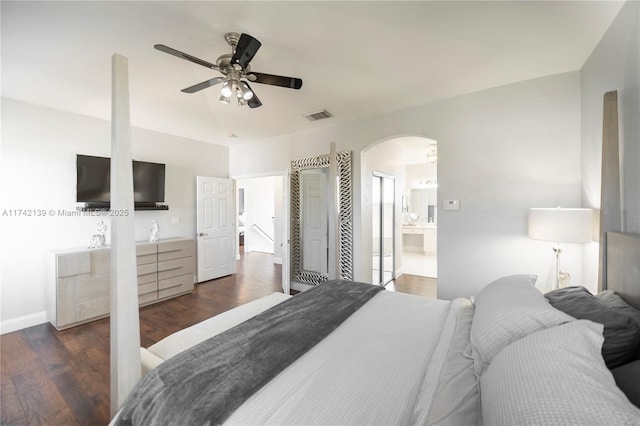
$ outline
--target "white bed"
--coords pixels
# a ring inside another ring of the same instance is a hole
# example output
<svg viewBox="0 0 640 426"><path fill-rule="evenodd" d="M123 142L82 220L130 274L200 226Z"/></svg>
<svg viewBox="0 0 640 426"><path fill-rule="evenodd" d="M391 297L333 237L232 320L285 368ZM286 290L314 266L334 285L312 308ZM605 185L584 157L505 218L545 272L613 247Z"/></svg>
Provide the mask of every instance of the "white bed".
<svg viewBox="0 0 640 426"><path fill-rule="evenodd" d="M332 333L285 369L248 399L225 420L225 424L384 424L503 425L526 424L577 424L640 425L640 412L617 386L601 355L603 326L590 321L577 320L552 307L534 286L535 277L521 275L502 278L488 285L473 302L461 298L453 301L432 300L409 295L382 291L349 317ZM290 298L280 293L275 293L183 330L146 349L141 349L144 373L186 349ZM165 418L141 419L130 411L113 420L114 424L170 424Z"/></svg>

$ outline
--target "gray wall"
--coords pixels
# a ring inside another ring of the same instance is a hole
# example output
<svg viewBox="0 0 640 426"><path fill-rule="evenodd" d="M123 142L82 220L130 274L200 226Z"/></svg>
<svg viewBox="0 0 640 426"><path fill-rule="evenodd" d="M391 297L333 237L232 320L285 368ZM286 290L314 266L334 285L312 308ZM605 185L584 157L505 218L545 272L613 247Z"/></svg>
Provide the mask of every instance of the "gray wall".
<svg viewBox="0 0 640 426"><path fill-rule="evenodd" d="M1 309L2 331L19 328L46 322L45 307L46 263L48 250L78 247L86 247L99 221L103 220L108 226L107 241L111 232L109 216L63 216L61 211L76 212L76 154L110 156L111 136L111 122L2 98L1 192L2 196L0 212L33 209L44 210L47 216L13 216L9 214L1 216L2 234L0 240L2 260L1 281ZM132 155L135 160L166 163L165 201L171 208L167 211L135 211L136 240L148 239L151 220L156 219L160 224L160 238L176 236L195 237L196 215L196 176L228 177L228 148L137 128L132 128ZM172 223L175 217L180 223Z"/></svg>
<svg viewBox="0 0 640 426"><path fill-rule="evenodd" d="M329 152L329 142L335 142L339 151L348 149L354 152L354 183L355 280L369 281L371 266L371 212L367 186L370 181L361 162L361 153L381 142L401 136L420 136L437 140L439 150L438 297L449 298L474 295L494 278L513 273L535 273L545 280L551 264L552 248L544 242L529 240L527 236L527 216L529 207L579 207L581 198L580 129L580 80L578 71L513 84L338 126L330 126L230 148L230 174L266 173L286 169L290 159ZM581 247L566 245L565 258L575 280L581 281ZM458 212L442 212L441 207L444 199L459 199L463 208Z"/></svg>

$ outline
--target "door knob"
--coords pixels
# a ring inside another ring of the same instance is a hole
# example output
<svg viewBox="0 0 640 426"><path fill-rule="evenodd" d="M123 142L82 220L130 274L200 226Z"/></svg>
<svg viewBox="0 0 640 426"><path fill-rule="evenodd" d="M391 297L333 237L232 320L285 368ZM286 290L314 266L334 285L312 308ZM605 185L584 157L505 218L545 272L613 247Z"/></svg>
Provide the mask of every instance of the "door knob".
<svg viewBox="0 0 640 426"><path fill-rule="evenodd" d="M209 234L200 232L199 234L198 232L198 236L202 237L200 236L206 236Z"/></svg>

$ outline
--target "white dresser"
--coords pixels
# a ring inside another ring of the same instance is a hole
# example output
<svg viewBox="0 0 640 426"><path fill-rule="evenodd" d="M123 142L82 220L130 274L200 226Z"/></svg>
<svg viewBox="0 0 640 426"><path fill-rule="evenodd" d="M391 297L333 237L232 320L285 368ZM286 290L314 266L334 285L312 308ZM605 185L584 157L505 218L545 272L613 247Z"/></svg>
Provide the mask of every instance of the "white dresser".
<svg viewBox="0 0 640 426"><path fill-rule="evenodd" d="M50 251L48 260L47 307L48 320L59 330L67 328L108 316L110 311L110 248L87 249L85 248ZM191 292L194 286L195 262L195 240L186 238L175 238L152 242L142 242L137 244L136 252L139 305L146 305Z"/></svg>

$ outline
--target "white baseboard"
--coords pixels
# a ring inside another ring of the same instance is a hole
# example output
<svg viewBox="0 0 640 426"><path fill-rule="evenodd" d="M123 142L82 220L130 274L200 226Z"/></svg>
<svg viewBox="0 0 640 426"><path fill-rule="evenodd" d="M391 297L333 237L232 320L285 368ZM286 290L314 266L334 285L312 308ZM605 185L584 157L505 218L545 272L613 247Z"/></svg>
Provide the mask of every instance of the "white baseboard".
<svg viewBox="0 0 640 426"><path fill-rule="evenodd" d="M0 334L4 334L21 330L30 327L42 324L47 322L47 315L46 311L36 313L27 315L20 317L7 320L0 322Z"/></svg>
<svg viewBox="0 0 640 426"><path fill-rule="evenodd" d="M279 264L281 265L283 263L282 258L276 257L273 258L273 263L275 264Z"/></svg>

